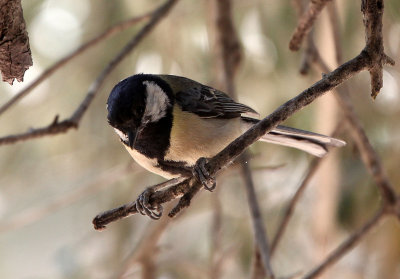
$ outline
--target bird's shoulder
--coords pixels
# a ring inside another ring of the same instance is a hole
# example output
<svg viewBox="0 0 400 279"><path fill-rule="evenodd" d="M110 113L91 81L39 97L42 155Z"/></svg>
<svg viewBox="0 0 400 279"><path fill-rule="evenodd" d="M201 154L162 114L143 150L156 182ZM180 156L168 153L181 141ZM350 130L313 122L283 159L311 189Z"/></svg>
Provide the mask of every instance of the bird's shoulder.
<svg viewBox="0 0 400 279"><path fill-rule="evenodd" d="M176 103L180 106L183 111L194 113L203 118L232 118L239 117L243 113L250 113L257 114L257 112L248 106L235 101L222 91L216 89L187 78L169 75L159 76L168 83L174 93Z"/></svg>

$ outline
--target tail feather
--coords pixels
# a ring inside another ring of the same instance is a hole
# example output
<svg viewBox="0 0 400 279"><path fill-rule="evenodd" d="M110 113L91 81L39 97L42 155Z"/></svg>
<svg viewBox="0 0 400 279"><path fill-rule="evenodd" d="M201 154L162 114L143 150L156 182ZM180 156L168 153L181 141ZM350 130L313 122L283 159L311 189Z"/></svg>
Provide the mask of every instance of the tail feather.
<svg viewBox="0 0 400 279"><path fill-rule="evenodd" d="M281 145L291 147L302 150L311 154L315 156L322 157L328 152L328 146L340 147L346 144L344 141L338 139L323 135L289 127L278 125L277 127L259 139L262 141ZM242 117L242 122L244 125L245 131L260 121L252 118Z"/></svg>

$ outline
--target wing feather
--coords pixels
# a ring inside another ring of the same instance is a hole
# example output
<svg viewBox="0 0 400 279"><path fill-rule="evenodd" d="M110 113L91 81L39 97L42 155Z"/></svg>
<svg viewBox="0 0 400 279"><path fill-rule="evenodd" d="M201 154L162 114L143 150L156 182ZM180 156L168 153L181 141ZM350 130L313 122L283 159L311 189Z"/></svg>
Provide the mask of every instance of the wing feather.
<svg viewBox="0 0 400 279"><path fill-rule="evenodd" d="M203 118L231 118L240 117L244 113L248 113L257 114L257 112L251 108L243 104L236 102L224 93L210 87L199 84L187 90L178 92L176 95L176 101L181 107L183 111L194 113Z"/></svg>

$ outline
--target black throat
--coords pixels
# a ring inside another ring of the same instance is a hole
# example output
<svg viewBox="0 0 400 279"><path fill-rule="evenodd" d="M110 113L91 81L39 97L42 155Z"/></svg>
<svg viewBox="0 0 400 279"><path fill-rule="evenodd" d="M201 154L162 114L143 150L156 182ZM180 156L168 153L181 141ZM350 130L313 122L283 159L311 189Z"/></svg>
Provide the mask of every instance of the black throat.
<svg viewBox="0 0 400 279"><path fill-rule="evenodd" d="M161 160L163 159L170 145L170 134L172 127L173 116L172 115L172 107L167 110L166 116L155 122L148 123L137 137L134 149L150 158L155 158Z"/></svg>

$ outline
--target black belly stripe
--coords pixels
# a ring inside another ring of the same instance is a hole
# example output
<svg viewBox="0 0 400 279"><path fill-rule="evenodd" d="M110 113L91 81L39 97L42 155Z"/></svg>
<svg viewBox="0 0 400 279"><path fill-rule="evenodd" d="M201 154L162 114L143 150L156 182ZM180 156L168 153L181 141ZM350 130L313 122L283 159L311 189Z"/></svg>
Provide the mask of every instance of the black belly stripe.
<svg viewBox="0 0 400 279"><path fill-rule="evenodd" d="M187 167L184 162L167 161L163 160L158 160L158 166L164 171L174 175L177 174L181 176L189 177L192 176L192 169L191 167Z"/></svg>
<svg viewBox="0 0 400 279"><path fill-rule="evenodd" d="M170 134L172 126L172 112L168 111L165 117L164 117L157 122L148 123L142 131L138 137L135 145L135 149L139 152L150 158L154 159L155 158L161 160L163 159L170 145Z"/></svg>

